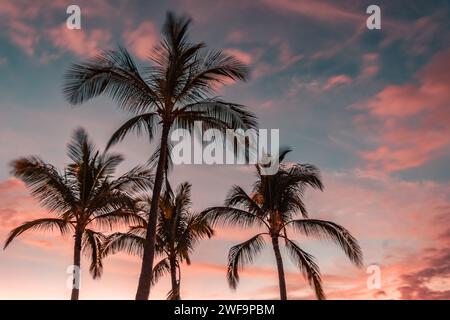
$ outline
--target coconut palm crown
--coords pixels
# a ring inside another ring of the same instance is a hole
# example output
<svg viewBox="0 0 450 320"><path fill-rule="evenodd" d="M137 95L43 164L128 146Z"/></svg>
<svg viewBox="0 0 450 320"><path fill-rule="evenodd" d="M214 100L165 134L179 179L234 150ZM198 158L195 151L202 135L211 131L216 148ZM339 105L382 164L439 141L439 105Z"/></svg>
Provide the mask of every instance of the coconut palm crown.
<svg viewBox="0 0 450 320"><path fill-rule="evenodd" d="M162 276L170 273L171 283L171 290L168 295L168 299L175 300L180 300L181 268L182 263L191 264L191 260L190 255L193 251L196 245L201 239L213 237L213 231L209 224L200 214L196 213L191 210L191 184L185 182L180 185L174 193L170 189L166 189L159 201L159 211L156 240L156 252L162 259L153 267L152 285L155 285ZM108 237L104 248L103 255L113 254L120 251L124 251L130 254L135 255L142 256L144 248L145 238L145 234L147 223L131 227L128 233L115 233ZM142 201L144 211L148 211L149 199Z"/></svg>

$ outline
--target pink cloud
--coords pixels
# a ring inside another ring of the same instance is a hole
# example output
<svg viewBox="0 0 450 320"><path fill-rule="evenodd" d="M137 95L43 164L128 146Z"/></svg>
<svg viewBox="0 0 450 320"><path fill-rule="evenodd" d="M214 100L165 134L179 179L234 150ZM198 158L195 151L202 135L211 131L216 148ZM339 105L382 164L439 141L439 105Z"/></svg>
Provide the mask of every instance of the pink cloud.
<svg viewBox="0 0 450 320"><path fill-rule="evenodd" d="M373 169L382 169L388 172L404 170L420 166L435 158L442 156L450 144L450 134L448 106L450 99L450 66L447 62L450 58L450 50L438 54L421 70L416 75L417 83L406 83L402 85L394 85L386 87L372 98L358 107L368 112L364 117L359 117L357 122L372 122L372 130L377 130L377 136L373 138L378 142L379 146L372 150L360 152L361 157L367 161L367 166Z"/></svg>
<svg viewBox="0 0 450 320"><path fill-rule="evenodd" d="M363 61L362 68L361 72L359 76L362 79L366 79L370 78L374 76L378 73L379 69L379 55L376 53L368 53L363 56Z"/></svg>
<svg viewBox="0 0 450 320"><path fill-rule="evenodd" d="M9 35L11 42L23 49L26 54L30 56L34 54L36 45L39 41L40 37L37 32L35 28L19 20L11 20L8 26L12 29L9 31Z"/></svg>
<svg viewBox="0 0 450 320"><path fill-rule="evenodd" d="M287 42L279 38L273 38L270 43L277 55L276 61L266 62L263 58L265 52L261 49L257 49L252 52L252 56L254 61L254 66L252 69L252 78L256 79L278 73L287 69L299 61L303 59L303 55L299 53L294 53L291 48Z"/></svg>
<svg viewBox="0 0 450 320"><path fill-rule="evenodd" d="M97 51L95 42L99 42L99 47L109 41L109 32L103 29L94 30L87 35L86 32L77 30L63 30L63 28L54 27L55 21L61 22L61 17L66 16L66 8L71 4L64 0L57 0L44 3L35 1L31 3L25 0L2 0L0 4L0 32L5 34L10 41L24 51L26 55L37 57L42 62L46 62L57 56L57 54L47 52L43 47L38 48L40 43L50 37L51 43L56 47L60 49L67 50L79 56L83 56ZM107 19L121 11L117 7L113 6L105 0L95 1L80 0L78 4L82 10L82 17L97 17ZM38 25L43 21L47 23L43 26ZM66 31L74 31L70 34ZM60 18L55 19L55 16Z"/></svg>
<svg viewBox="0 0 450 320"><path fill-rule="evenodd" d="M278 47L278 60L281 65L280 69L283 70L289 67L303 58L303 54L294 54L291 49L287 42L282 40L278 38L276 38L271 41L271 43Z"/></svg>
<svg viewBox="0 0 450 320"><path fill-rule="evenodd" d="M356 29L352 36L343 41L338 42L332 45L331 47L327 45L326 47L312 54L312 59L327 59L332 57L341 52L345 49L349 47L355 46L357 42L360 38L367 30L365 25L362 25Z"/></svg>
<svg viewBox="0 0 450 320"><path fill-rule="evenodd" d="M310 18L332 23L341 22L354 22L365 23L365 17L361 14L350 11L345 9L345 6L336 5L322 1L289 0L265 0L264 2L275 9L296 13Z"/></svg>
<svg viewBox="0 0 450 320"><path fill-rule="evenodd" d="M450 242L448 225L450 214L450 184L427 181L414 182L404 181L377 173L373 175L369 172L356 171L352 172L339 172L324 175L325 192L307 194L307 201L310 205L309 211L314 217L331 220L343 225L355 235L362 245L366 265L376 263L381 267L383 293L367 289L365 283L368 275L364 272L348 271L353 276L353 280L345 281L326 279L330 271L336 274L346 274L347 265L338 264L330 269L324 269L328 298L351 299L399 299L428 298L448 296L448 292L439 283L450 283L450 271L449 260L445 261L449 254L448 249ZM411 282L414 278L419 282ZM429 289L422 290L424 286Z"/></svg>
<svg viewBox="0 0 450 320"><path fill-rule="evenodd" d="M79 30L69 30L64 24L48 31L50 39L55 47L68 51L80 57L92 56L100 52L100 50L107 48L111 39L111 35L110 32L104 29L93 29L88 32L83 29Z"/></svg>
<svg viewBox="0 0 450 320"><path fill-rule="evenodd" d="M251 54L247 52L243 51L239 49L231 48L227 48L229 49L225 49L224 52L229 55L233 56L239 60L243 63L247 65L248 65L252 64L253 60L253 58Z"/></svg>
<svg viewBox="0 0 450 320"><path fill-rule="evenodd" d="M242 31L238 30L236 30L231 32L226 36L226 38L227 42L236 43L240 43L247 39L247 38L246 34Z"/></svg>
<svg viewBox="0 0 450 320"><path fill-rule="evenodd" d="M26 221L41 217L46 215L45 211L40 208L38 202L30 196L28 191L25 186L24 183L17 179L14 178L10 178L6 180L0 181L0 229L9 231L11 229Z"/></svg>
<svg viewBox="0 0 450 320"><path fill-rule="evenodd" d="M400 25L400 22L396 22L394 26L381 43L382 48L386 47L397 41L400 43L406 43L408 52L414 55L420 55L430 52L430 43L438 38L444 39L443 35L444 29L440 26L445 26L445 21L449 20L444 12L437 9L433 14L421 17L416 20L405 25Z"/></svg>
<svg viewBox="0 0 450 320"><path fill-rule="evenodd" d="M46 12L60 9L65 4L58 0L47 4L36 2L30 3L26 1L20 0L15 1L11 0L3 0L0 4L0 28L5 33L12 43L21 48L27 55L32 56L35 54L36 48L42 38L42 34L38 28L33 23L39 16Z"/></svg>
<svg viewBox="0 0 450 320"><path fill-rule="evenodd" d="M323 90L325 90L326 91L331 89L336 86L340 85L349 84L353 82L353 81L349 76L345 75L338 75L328 78L328 79L324 85Z"/></svg>
<svg viewBox="0 0 450 320"><path fill-rule="evenodd" d="M146 59L150 54L154 46L158 44L159 38L158 32L155 26L152 22L148 21L143 21L137 28L133 30L128 30L124 32L123 37L125 41L126 46L131 49L136 56L141 59Z"/></svg>

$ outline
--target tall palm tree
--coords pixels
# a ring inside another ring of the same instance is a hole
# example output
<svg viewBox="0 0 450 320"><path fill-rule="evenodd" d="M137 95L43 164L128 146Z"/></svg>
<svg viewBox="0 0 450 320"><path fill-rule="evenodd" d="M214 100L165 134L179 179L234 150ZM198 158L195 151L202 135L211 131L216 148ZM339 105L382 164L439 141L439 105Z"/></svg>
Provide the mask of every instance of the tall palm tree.
<svg viewBox="0 0 450 320"><path fill-rule="evenodd" d="M21 158L12 162L12 173L26 184L33 196L39 200L42 206L57 216L53 218L42 218L26 222L11 231L4 245L4 249L18 236L29 230L39 230L48 231L59 230L63 235L72 234L74 238L73 263L75 267L74 276L74 283L79 283L79 271L82 251L90 257L91 263L89 269L94 279L100 277L102 273L101 246L105 236L93 228L112 228L117 225L127 226L141 222L142 218L135 212L136 205L133 195L148 190L152 187L152 183L150 171L141 167L137 167L115 179L113 175L117 167L123 160L122 156L117 154L99 153L89 139L86 132L81 128L75 131L72 141L68 145L68 155L71 162L62 173L53 166L34 156L26 158ZM77 285L72 286L71 300L79 300L79 289Z"/></svg>
<svg viewBox="0 0 450 320"><path fill-rule="evenodd" d="M156 164L155 182L152 199L159 199L163 182L168 169L170 141L169 136L171 130L178 128L192 129L195 121L202 121L203 129L215 128L220 130L241 128L245 129L257 127L255 117L247 111L245 106L224 101L214 96L216 88L227 81L245 80L248 71L240 61L217 50L206 50L204 42L191 42L188 38L188 30L192 20L168 13L163 30L163 40L153 51L149 57L150 65L141 76L129 53L123 48L105 52L85 63L75 64L67 71L64 91L68 101L73 104L80 104L96 96L107 95L117 102L120 107L131 113L133 117L123 124L112 136L109 142L110 146L120 141L131 132L139 133L146 132L150 140L154 138L156 130L160 129L161 134L158 148L152 158ZM150 210L140 275L136 299L141 300L149 299L156 235L158 201L153 201Z"/></svg>
<svg viewBox="0 0 450 320"><path fill-rule="evenodd" d="M292 259L314 289L318 299L325 299L319 268L313 256L301 249L298 243L290 237L291 233L301 233L305 235L334 241L341 247L351 261L358 266L362 266L362 253L356 239L343 227L333 222L315 219L310 219L302 198L306 188L310 187L322 190L323 186L318 169L311 165L296 164L292 165L281 164L277 173L273 175L261 175L261 168L257 166L257 180L254 185L252 193L248 194L240 186L233 186L222 207L212 207L205 210L203 215L212 225L219 223L238 226L244 228L252 226L262 227L265 231L257 234L250 239L231 248L228 257L227 279L231 288L236 289L239 279L239 270L247 263L251 263L256 255L261 252L265 244L264 237L270 237L276 260L279 281L280 299L286 300L287 296L283 262L278 239L284 240L285 245ZM280 150L279 160L281 163L290 149ZM301 213L302 219L294 219L297 213Z"/></svg>
<svg viewBox="0 0 450 320"><path fill-rule="evenodd" d="M166 190L159 200L159 211L156 240L156 252L163 258L153 267L152 285L156 284L159 279L166 274L170 272L171 282L171 290L168 295L168 299L175 300L180 300L181 264L185 261L189 266L191 262L190 255L198 241L204 238L209 238L213 236L213 231L208 222L199 215L191 211L191 184L185 182L179 186L174 195L170 190ZM103 255L113 254L119 251L125 251L131 254L142 256L145 240L145 231L148 224L144 223L140 225L131 227L129 232L125 233L115 233L108 237L103 251ZM143 205L147 206L150 202L146 200Z"/></svg>

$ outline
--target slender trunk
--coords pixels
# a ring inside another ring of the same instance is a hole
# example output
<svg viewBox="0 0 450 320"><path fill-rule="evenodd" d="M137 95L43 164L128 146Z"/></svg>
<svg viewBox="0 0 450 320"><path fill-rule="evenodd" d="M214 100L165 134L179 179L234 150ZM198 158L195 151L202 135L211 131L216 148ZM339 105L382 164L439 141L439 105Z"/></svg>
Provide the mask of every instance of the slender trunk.
<svg viewBox="0 0 450 320"><path fill-rule="evenodd" d="M75 235L74 248L73 267L74 265L73 274L73 280L72 285L71 300L78 300L79 298L79 293L80 275L81 255L82 237L82 233L78 231L76 231Z"/></svg>
<svg viewBox="0 0 450 320"><path fill-rule="evenodd" d="M174 256L169 258L170 265L171 281L173 296L172 300L180 300L180 291L179 284L177 278L177 270L176 259Z"/></svg>
<svg viewBox="0 0 450 320"><path fill-rule="evenodd" d="M272 242L276 260L278 273L279 280L280 298L282 300L287 300L287 294L285 278L284 271L283 263L280 251L279 244L279 240L277 236L273 236L272 238Z"/></svg>
<svg viewBox="0 0 450 320"><path fill-rule="evenodd" d="M136 300L147 300L149 296L151 284L153 267L156 236L157 215L158 207L158 203L164 178L164 174L167 158L167 151L169 127L164 126L162 132L160 149L161 148L156 172L149 218L147 229L140 275L136 296Z"/></svg>

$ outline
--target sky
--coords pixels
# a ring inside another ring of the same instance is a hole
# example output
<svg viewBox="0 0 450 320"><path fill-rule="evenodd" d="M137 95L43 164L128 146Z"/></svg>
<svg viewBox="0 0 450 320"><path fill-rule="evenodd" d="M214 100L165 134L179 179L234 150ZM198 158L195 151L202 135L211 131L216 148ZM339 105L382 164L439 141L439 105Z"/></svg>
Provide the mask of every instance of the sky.
<svg viewBox="0 0 450 320"><path fill-rule="evenodd" d="M220 1L180 0L174 1L67 1L63 0L41 1L1 0L0 10L0 241L4 240L11 229L28 220L49 215L30 195L23 183L11 176L9 163L20 156L37 155L62 169L67 162L65 147L74 129L81 126L87 130L99 148L103 148L111 134L130 116L119 110L109 98L97 98L82 106L72 108L62 95L63 75L70 63L85 60L102 50L122 45L129 49L140 67L148 66L147 54L160 39L160 32L167 10L192 17L191 38L235 56L251 67L250 79L244 83L232 83L220 89L220 95L228 100L246 105L258 116L261 128L280 129L280 143L294 148L287 160L291 162L310 163L320 167L325 187L324 192L308 190L304 198L311 217L333 221L346 227L360 242L364 255L364 268L355 268L334 244L298 237L302 247L317 258L323 275L325 293L329 299L450 299L450 151L450 3L446 1L355 1L258 0ZM279 297L274 253L268 248L250 265L243 270L237 291L229 290L226 280L226 259L229 248L257 233L255 229L218 228L215 238L201 242L192 257L192 266L183 266L181 296L187 299L273 299ZM72 238L34 232L19 237L5 250L0 252L0 299L67 299L71 292L66 286L67 268L71 263ZM172 185L189 180L193 185L193 208L197 210L222 203L231 185L239 184L249 191L255 177L252 166L226 166L186 165L175 167L171 174ZM92 280L87 270L88 260L83 260L80 299L133 299L141 266L137 258L119 254L106 259L104 274L100 280ZM153 148L144 138L130 137L113 149L126 157L123 170L147 161ZM289 299L313 299L314 294L295 266L285 257ZM66 29L66 9L72 3L81 7L81 30ZM368 30L366 9L372 3L381 7L381 30ZM381 273L381 288L367 288L367 266L378 265ZM168 279L163 279L152 291L151 298L164 299L169 289Z"/></svg>

